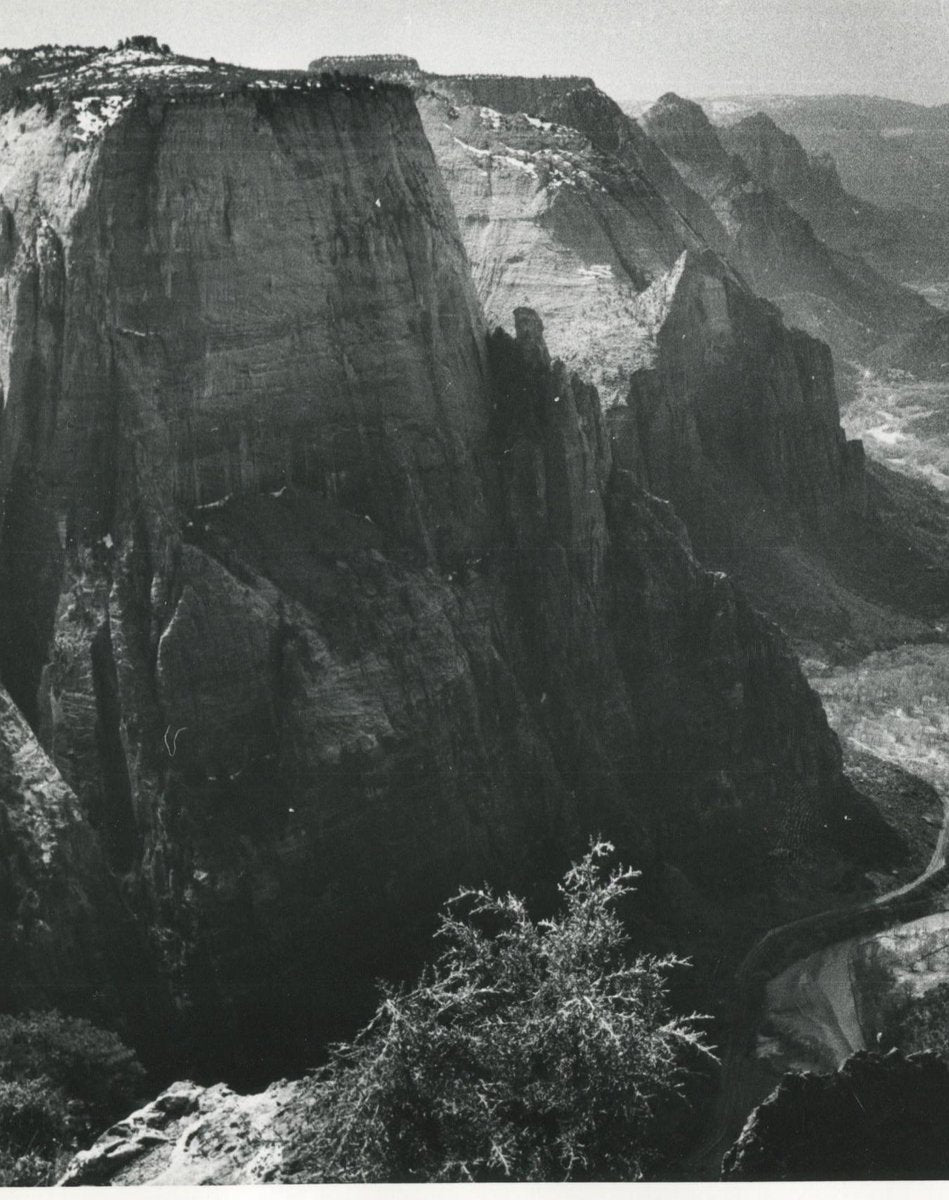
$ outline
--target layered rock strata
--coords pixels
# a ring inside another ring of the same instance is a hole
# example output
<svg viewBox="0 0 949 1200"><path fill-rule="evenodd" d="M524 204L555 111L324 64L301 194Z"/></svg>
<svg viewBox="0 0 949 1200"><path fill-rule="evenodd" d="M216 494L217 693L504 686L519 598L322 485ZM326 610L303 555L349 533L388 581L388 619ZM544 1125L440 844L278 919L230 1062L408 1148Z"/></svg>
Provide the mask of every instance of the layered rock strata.
<svg viewBox="0 0 949 1200"><path fill-rule="evenodd" d="M349 1032L371 1003L373 977L405 973L424 951L437 907L463 881L516 886L538 899L595 830L610 835L646 872L654 915L674 925L663 887L731 905L749 925L802 903L795 887L861 887L860 867L893 851L883 826L842 780L839 747L784 641L723 577L701 570L669 505L650 496L612 447L597 391L548 358L535 313L519 311L514 332L486 338L454 213L407 90L362 80L211 90L202 79L161 83L175 60L144 58L150 86L107 103L67 92L3 117L7 138L0 162L5 244L0 290L0 373L5 401L0 437L0 674L78 801L84 836L102 847L95 871L104 889L121 877L155 971L174 1001L183 1063L248 1081L315 1059L325 1038ZM89 1001L115 981L115 965L90 963Z"/></svg>

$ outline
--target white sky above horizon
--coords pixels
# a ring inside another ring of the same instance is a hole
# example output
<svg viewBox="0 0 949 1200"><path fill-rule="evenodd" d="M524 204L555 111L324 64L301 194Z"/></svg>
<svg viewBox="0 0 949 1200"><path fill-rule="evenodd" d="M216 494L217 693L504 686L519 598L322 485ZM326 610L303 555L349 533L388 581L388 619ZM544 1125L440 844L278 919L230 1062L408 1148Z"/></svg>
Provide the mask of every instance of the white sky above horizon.
<svg viewBox="0 0 949 1200"><path fill-rule="evenodd" d="M119 0L0 0L0 46L26 46L42 43L110 44L133 33L153 34L180 53L267 68L304 68L310 60L324 54L399 53L414 55L425 69L446 73L474 71L533 74L583 73L619 100L651 99L669 90L692 96L744 93L869 93L928 104L949 102L949 0L363 0Z"/></svg>

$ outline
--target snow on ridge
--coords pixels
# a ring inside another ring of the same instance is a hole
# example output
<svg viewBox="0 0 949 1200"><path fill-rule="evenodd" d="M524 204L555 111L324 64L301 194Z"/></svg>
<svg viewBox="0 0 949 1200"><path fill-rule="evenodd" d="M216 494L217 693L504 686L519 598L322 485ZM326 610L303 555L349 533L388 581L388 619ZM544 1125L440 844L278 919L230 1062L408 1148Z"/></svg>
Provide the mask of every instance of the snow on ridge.
<svg viewBox="0 0 949 1200"><path fill-rule="evenodd" d="M134 48L126 48L111 51L97 57L95 61L97 66L115 66L133 64L163 62L168 57L152 50L145 50Z"/></svg>
<svg viewBox="0 0 949 1200"><path fill-rule="evenodd" d="M169 76L175 76L188 75L202 72L206 69L201 65L192 64L170 63L163 61L144 63L131 66L125 70L124 75L134 77L140 77L152 75Z"/></svg>
<svg viewBox="0 0 949 1200"><path fill-rule="evenodd" d="M476 147L455 136L453 139L454 142L465 150L479 158L491 157L493 152L489 149L484 149Z"/></svg>
<svg viewBox="0 0 949 1200"><path fill-rule="evenodd" d="M512 155L497 155L497 160L507 165L518 169L536 178L537 174L536 166L530 161L515 157Z"/></svg>
<svg viewBox="0 0 949 1200"><path fill-rule="evenodd" d="M132 102L131 98L115 94L87 96L71 103L71 110L76 119L78 139L86 144L108 127L115 123L123 110L127 108Z"/></svg>

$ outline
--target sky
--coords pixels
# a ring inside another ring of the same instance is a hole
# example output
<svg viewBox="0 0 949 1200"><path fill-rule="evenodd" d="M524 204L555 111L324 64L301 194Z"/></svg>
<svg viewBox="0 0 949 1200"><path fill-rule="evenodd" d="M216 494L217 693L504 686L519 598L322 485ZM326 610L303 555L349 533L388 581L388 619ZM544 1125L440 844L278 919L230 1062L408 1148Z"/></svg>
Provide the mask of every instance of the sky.
<svg viewBox="0 0 949 1200"><path fill-rule="evenodd" d="M318 55L395 52L417 56L423 68L444 73L480 71L508 73L590 75L617 100L651 100L669 89L688 96L780 92L800 94L838 92L872 93L929 104L949 102L949 0L361 0L0 0L0 46L25 46L41 43L111 44L130 33L153 34L180 53L262 67L302 68Z"/></svg>

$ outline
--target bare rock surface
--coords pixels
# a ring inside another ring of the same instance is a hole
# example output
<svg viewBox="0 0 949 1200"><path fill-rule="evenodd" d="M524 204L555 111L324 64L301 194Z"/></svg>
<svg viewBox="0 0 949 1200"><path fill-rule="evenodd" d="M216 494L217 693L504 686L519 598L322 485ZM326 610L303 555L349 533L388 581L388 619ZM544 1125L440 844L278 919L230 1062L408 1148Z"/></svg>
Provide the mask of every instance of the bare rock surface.
<svg viewBox="0 0 949 1200"><path fill-rule="evenodd" d="M756 603L802 640L848 654L897 636L918 637L949 602L949 584L940 553L932 553L931 530L949 536L945 511L921 493L910 505L894 504L899 488L869 486L860 443L847 441L840 426L833 360L824 345L784 324L774 307L756 297L729 259L743 266L740 228L730 218L731 182L720 198L712 187L707 200L688 184L661 148L587 80L426 76L416 86L417 105L456 208L480 296L490 317L508 326L511 303L537 307L563 360L598 383L616 456L651 491L674 501L703 560L738 577ZM700 177L734 181L738 172L698 109ZM782 200L773 198L778 220L801 234L821 273L833 258ZM861 291L839 272L834 285L849 306ZM781 260L751 247L759 267L781 273ZM801 255L788 242L788 260L797 271ZM825 284L798 280L808 296Z"/></svg>
<svg viewBox="0 0 949 1200"><path fill-rule="evenodd" d="M4 967L0 981L0 1002L7 1011L56 1004L75 1012L104 1014L133 1038L169 1017L169 1002L151 966L143 937L76 798L5 691L0 691L0 938Z"/></svg>
<svg viewBox="0 0 949 1200"><path fill-rule="evenodd" d="M261 1094L241 1095L221 1084L206 1088L186 1081L173 1084L158 1097L106 1131L90 1148L76 1155L59 1181L59 1186L110 1186L161 1185L170 1186L243 1185L278 1182L284 1148L279 1132L281 1111L293 1104L295 1085L278 1082Z"/></svg>

